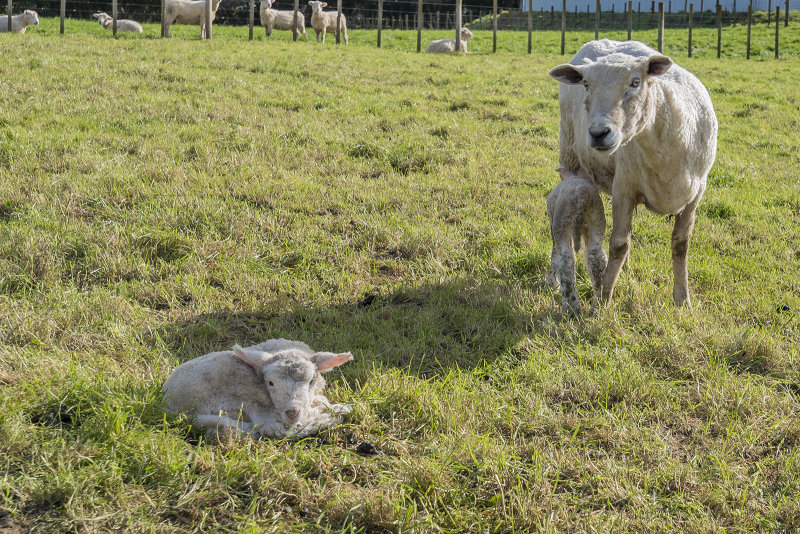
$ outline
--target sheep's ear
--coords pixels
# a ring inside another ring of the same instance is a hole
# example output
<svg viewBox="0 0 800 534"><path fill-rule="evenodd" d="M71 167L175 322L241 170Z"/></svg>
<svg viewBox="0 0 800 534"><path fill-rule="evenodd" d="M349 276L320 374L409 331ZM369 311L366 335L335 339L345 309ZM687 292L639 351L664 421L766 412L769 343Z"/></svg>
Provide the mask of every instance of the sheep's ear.
<svg viewBox="0 0 800 534"><path fill-rule="evenodd" d="M667 72L673 64L673 62L669 57L661 55L655 55L648 58L648 63L647 74L653 76L660 76Z"/></svg>
<svg viewBox="0 0 800 534"><path fill-rule="evenodd" d="M321 7L327 7L328 4L326 2L322 2L321 5Z"/></svg>
<svg viewBox="0 0 800 534"><path fill-rule="evenodd" d="M262 369L264 365L268 363L272 355L261 351L249 349L244 349L236 343L232 348L235 357L252 368L260 378L262 375Z"/></svg>
<svg viewBox="0 0 800 534"><path fill-rule="evenodd" d="M353 359L353 356L350 352L337 354L328 352L317 352L310 358L311 362L315 364L320 372L327 372L334 368L343 364Z"/></svg>
<svg viewBox="0 0 800 534"><path fill-rule="evenodd" d="M549 76L550 76L561 83L572 85L578 84L583 81L583 74L575 65L564 64L556 67L549 71Z"/></svg>

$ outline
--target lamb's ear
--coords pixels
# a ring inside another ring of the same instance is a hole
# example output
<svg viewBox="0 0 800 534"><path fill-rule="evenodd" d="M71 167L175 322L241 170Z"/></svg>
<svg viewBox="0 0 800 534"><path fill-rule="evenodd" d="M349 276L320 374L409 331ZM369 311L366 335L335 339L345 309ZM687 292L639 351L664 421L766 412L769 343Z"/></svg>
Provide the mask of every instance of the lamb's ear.
<svg viewBox="0 0 800 534"><path fill-rule="evenodd" d="M353 356L350 352L337 354L328 352L317 352L310 358L311 362L315 364L320 372L327 372L334 368L343 364L353 359Z"/></svg>
<svg viewBox="0 0 800 534"><path fill-rule="evenodd" d="M262 369L265 364L267 364L271 356L270 354L261 351L249 349L244 349L236 343L232 348L235 357L252 368L260 378L262 375Z"/></svg>
<svg viewBox="0 0 800 534"><path fill-rule="evenodd" d="M550 70L549 75L550 76L561 83L572 85L578 84L583 81L583 75L580 69L574 65L562 64Z"/></svg>
<svg viewBox="0 0 800 534"><path fill-rule="evenodd" d="M669 57L661 55L655 55L648 58L648 63L647 74L653 76L660 76L667 72L673 64L673 62Z"/></svg>

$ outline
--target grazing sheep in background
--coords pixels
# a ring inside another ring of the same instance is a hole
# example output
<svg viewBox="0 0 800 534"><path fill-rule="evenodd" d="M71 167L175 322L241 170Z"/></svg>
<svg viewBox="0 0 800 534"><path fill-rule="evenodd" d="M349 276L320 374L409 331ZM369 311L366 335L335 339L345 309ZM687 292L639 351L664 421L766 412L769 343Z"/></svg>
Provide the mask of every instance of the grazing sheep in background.
<svg viewBox="0 0 800 534"><path fill-rule="evenodd" d="M275 2L271 0L261 0L260 7L260 19L261 23L265 28L266 36L269 37L273 29L293 31L294 11L278 10L270 9ZM297 17L297 32L307 38L307 33L305 27L305 18L302 12L298 10Z"/></svg>
<svg viewBox="0 0 800 534"><path fill-rule="evenodd" d="M22 14L14 16L11 19L12 26L11 31L14 33L19 33L21 34L26 32L26 28L31 25L38 25L39 21L37 12L32 10L24 10ZM0 32L8 32L8 15L0 17Z"/></svg>
<svg viewBox="0 0 800 534"><path fill-rule="evenodd" d="M580 313L580 305L575 287L575 254L580 251L581 239L584 243L584 263L591 279L593 291L593 307L598 304L601 296L601 283L607 260L603 247L605 228L605 216L602 202L597 189L591 181L577 176L564 168L558 168L562 180L547 197L547 211L550 221L551 235L553 243L548 283L555 289L560 288L562 295L562 308L566 313L575 314Z"/></svg>
<svg viewBox="0 0 800 534"><path fill-rule="evenodd" d="M117 31L128 31L140 33L143 33L143 28L141 24L135 21L128 19L117 19ZM113 29L113 18L105 12L99 12L92 15L93 18L97 19L98 23L104 28L109 30Z"/></svg>
<svg viewBox="0 0 800 534"><path fill-rule="evenodd" d="M317 42L320 42L320 38L324 44L326 32L331 32L336 33L338 12L323 12L322 8L329 5L325 2L313 0L308 2L312 9L311 24L316 33ZM349 44L346 26L346 21L343 12L341 18L341 30L344 43Z"/></svg>
<svg viewBox="0 0 800 534"><path fill-rule="evenodd" d="M169 30L170 26L174 23L189 24L199 24L201 28L201 39L206 36L206 27L205 14L206 4L205 0L165 0L166 4L165 9L165 19L164 23L166 36L170 37ZM215 15L221 0L212 0L211 11L211 21L215 20Z"/></svg>
<svg viewBox="0 0 800 534"><path fill-rule="evenodd" d="M671 59L638 42L620 42L604 39L586 43L568 63L552 68L549 75L561 83L559 100L561 116L560 139L560 165L580 176L592 180L600 190L611 194L613 223L609 247L609 258L602 282L602 300L610 300L622 266L629 254L632 218L635 207L641 203L658 214L675 214L671 243L674 278L673 300L676 305L691 305L688 292L687 253L697 206L705 190L708 173L715 159L718 125L710 97L705 87L694 75L674 64Z"/></svg>
<svg viewBox="0 0 800 534"><path fill-rule="evenodd" d="M426 49L426 52L433 53L450 53L455 52L455 38L451 39L439 39L431 42ZM465 53L467 52L467 40L473 37L472 33L468 28L462 27L460 33L460 52Z"/></svg>
<svg viewBox="0 0 800 534"><path fill-rule="evenodd" d="M231 351L214 352L183 363L174 370L162 388L167 409L171 412L184 412L195 417L194 426L205 431L209 437L221 435L264 437L304 437L317 432L320 428L336 424L342 414L350 413L351 407L339 404L331 405L323 393L325 379L319 375L353 359L350 353L313 352L305 343L283 339L273 339L244 349L235 344Z"/></svg>

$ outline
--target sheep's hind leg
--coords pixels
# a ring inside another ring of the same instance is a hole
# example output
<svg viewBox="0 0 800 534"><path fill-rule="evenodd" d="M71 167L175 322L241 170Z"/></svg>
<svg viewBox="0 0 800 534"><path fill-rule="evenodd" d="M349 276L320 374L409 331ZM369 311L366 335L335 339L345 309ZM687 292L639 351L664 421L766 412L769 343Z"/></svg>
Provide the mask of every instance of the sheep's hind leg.
<svg viewBox="0 0 800 534"><path fill-rule="evenodd" d="M686 206L683 211L675 216L675 221L671 239L671 247L674 277L673 296L673 301L676 306L685 306L691 309L691 303L688 291L688 249L695 220L695 213L701 194L696 199Z"/></svg>
<svg viewBox="0 0 800 534"><path fill-rule="evenodd" d="M227 414L200 414L195 417L195 427L205 430L207 437L212 438L219 438L223 436L230 435L234 437L238 437L249 434L253 429L253 424L248 422L230 418Z"/></svg>
<svg viewBox="0 0 800 534"><path fill-rule="evenodd" d="M575 287L575 258L570 248L569 252L562 251L559 256L556 268L562 296L562 308L565 313L572 315L576 315L580 314L581 310L579 299Z"/></svg>

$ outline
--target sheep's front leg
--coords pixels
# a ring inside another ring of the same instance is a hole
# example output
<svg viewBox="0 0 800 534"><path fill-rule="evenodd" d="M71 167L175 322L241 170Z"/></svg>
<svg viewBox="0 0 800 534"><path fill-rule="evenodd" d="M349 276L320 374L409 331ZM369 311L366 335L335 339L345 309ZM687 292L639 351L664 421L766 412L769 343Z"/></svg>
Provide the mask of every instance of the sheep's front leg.
<svg viewBox="0 0 800 534"><path fill-rule="evenodd" d="M703 192L698 197L685 207L682 212L676 215L671 240L671 248L674 278L673 295L673 301L676 306L686 306L691 309L691 304L688 291L688 248L695 220L696 209Z"/></svg>
<svg viewBox="0 0 800 534"><path fill-rule="evenodd" d="M612 192L612 231L609 246L608 263L602 278L602 301L607 302L611 300L614 287L617 281L622 267L630 251L630 237L632 229L632 223L633 211L636 205L635 201L627 192L621 191L616 186Z"/></svg>
<svg viewBox="0 0 800 534"><path fill-rule="evenodd" d="M195 417L195 426L206 431L207 437L211 438L231 435L234 437L239 437L245 434L249 434L253 429L253 424L245 421L231 419L227 414L222 413L220 414L200 414Z"/></svg>

